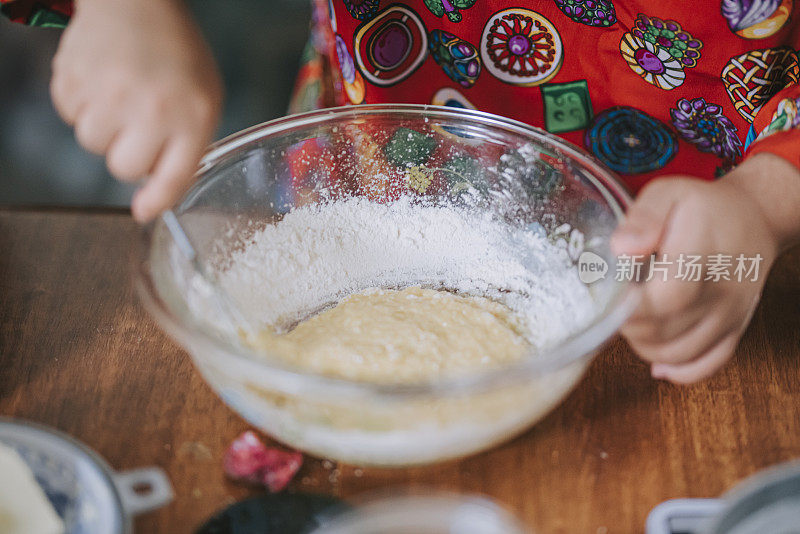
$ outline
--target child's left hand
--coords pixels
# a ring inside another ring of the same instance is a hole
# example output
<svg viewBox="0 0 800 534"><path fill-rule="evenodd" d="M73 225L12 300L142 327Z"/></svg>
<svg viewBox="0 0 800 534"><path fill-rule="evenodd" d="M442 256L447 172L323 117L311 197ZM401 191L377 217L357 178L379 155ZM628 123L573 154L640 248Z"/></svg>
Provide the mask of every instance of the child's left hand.
<svg viewBox="0 0 800 534"><path fill-rule="evenodd" d="M795 238L800 228L800 172L787 162L772 155L755 155L719 181L711 183L680 176L657 179L642 190L629 212L627 218L612 238L612 247L617 254L654 256L658 261L665 255L669 266L666 282L659 272L642 286L642 300L638 309L621 330L636 353L652 364L652 376L680 383L690 383L710 376L729 360L758 303L767 274L780 250ZM682 255L702 255L701 263L706 263L710 255L721 254L732 257L731 276L740 253L746 258L761 256L757 280L705 280L707 272L704 268L699 282L677 279L677 259Z"/></svg>

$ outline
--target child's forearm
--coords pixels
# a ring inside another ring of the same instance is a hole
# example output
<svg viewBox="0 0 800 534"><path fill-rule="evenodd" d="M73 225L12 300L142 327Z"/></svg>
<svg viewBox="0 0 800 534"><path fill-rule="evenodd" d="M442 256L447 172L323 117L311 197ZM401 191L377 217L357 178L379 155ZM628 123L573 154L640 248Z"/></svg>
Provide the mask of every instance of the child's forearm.
<svg viewBox="0 0 800 534"><path fill-rule="evenodd" d="M778 156L765 153L760 153L747 160L721 180L738 188L747 195L760 207L763 216L774 233L777 242L782 250L800 242L800 172L795 166Z"/></svg>

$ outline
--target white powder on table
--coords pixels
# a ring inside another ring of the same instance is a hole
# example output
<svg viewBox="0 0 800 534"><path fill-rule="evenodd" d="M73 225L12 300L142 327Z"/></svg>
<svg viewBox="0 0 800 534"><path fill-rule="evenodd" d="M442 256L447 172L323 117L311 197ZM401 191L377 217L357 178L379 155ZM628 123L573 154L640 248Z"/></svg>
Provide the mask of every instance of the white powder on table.
<svg viewBox="0 0 800 534"><path fill-rule="evenodd" d="M400 288L416 285L487 297L506 305L516 314L526 330L528 341L536 348L543 348L559 342L585 325L595 315L595 305L587 289L579 280L565 250L555 246L540 232L511 225L460 207L425 205L407 198L388 203L380 203L361 198L352 198L296 208L279 221L255 232L220 266L218 274L220 284L252 322L284 331L303 319L339 301L344 296L371 288Z"/></svg>

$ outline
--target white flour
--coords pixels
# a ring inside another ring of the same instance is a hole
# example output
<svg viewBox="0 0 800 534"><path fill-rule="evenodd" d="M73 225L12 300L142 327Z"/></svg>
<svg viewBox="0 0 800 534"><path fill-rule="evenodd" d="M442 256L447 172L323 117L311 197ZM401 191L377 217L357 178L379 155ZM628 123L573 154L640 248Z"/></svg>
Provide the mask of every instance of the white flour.
<svg viewBox="0 0 800 534"><path fill-rule="evenodd" d="M528 332L528 340L534 347L542 348L558 342L582 327L595 315L595 305L564 250L551 244L544 235L533 230L516 229L507 224L462 208L422 205L406 198L387 204L360 198L300 207L285 215L281 221L257 231L222 265L218 274L221 285L254 323L273 326L278 330L285 330L304 318L335 303L345 295L373 287L396 288L418 285L489 297L506 305L516 313Z"/></svg>

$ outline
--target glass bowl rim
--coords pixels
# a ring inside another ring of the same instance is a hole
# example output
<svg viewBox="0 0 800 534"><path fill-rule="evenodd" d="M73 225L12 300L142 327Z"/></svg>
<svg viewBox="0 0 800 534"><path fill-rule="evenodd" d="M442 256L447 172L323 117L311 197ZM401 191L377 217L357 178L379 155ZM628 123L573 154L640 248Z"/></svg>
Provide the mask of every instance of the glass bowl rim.
<svg viewBox="0 0 800 534"><path fill-rule="evenodd" d="M604 310L587 326L557 345L530 358L481 373L433 381L401 384L366 382L305 371L277 361L267 361L257 351L227 342L174 316L158 294L148 269L150 246L155 223L151 223L144 228L134 271L134 286L144 306L162 329L184 348L194 347L201 341L204 350L212 349L231 358L229 364L235 364L252 373L268 371L283 384L307 386L318 392L326 391L351 397L392 399L425 396L443 396L468 392L485 391L552 373L586 358L609 340L634 310L640 296L636 283L624 281ZM371 115L411 114L418 117L441 118L478 122L482 125L513 132L540 144L552 146L590 172L588 177L620 221L633 200L631 196L612 171L596 158L569 142L541 129L515 120L481 111L443 106L412 104L364 104L329 108L291 115L260 123L230 135L210 145L201 161L192 186L176 206L183 204L211 178L205 174L252 142L302 127L317 126L344 118L351 119ZM198 357L188 349L194 360Z"/></svg>
<svg viewBox="0 0 800 534"><path fill-rule="evenodd" d="M322 514L319 524L309 534L321 534L351 532L354 527L360 527L359 532L364 532L364 528L378 524L382 529L406 526L408 514L419 513L428 518L428 528L439 526L430 522L444 519L453 520L479 511L481 516L490 518L497 525L501 525L507 530L513 529L514 533L527 532L519 517L503 503L483 493L466 491L462 492L423 486L390 486L370 491L346 499L350 507L335 511L331 514Z"/></svg>

